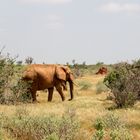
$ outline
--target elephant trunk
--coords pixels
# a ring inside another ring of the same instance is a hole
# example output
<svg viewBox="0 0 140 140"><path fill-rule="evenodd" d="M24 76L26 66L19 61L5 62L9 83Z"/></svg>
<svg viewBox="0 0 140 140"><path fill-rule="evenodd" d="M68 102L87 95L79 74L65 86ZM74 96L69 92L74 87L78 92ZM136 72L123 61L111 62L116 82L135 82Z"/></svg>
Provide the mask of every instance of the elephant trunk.
<svg viewBox="0 0 140 140"><path fill-rule="evenodd" d="M73 82L71 81L69 81L70 92L71 98L70 97L69 101L73 99L73 88L74 90Z"/></svg>

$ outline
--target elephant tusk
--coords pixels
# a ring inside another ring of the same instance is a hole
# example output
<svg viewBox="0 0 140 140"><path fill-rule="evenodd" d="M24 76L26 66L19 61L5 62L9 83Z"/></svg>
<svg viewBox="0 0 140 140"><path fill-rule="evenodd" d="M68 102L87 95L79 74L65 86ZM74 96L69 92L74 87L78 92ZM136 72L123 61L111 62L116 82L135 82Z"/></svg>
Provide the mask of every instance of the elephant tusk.
<svg viewBox="0 0 140 140"><path fill-rule="evenodd" d="M79 85L73 82L73 84L78 87L79 87Z"/></svg>

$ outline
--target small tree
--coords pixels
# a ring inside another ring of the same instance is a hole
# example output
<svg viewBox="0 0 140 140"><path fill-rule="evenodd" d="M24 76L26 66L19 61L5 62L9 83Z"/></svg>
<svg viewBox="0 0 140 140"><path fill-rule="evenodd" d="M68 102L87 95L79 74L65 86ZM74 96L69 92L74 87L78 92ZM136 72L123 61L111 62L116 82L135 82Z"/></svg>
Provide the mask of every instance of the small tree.
<svg viewBox="0 0 140 140"><path fill-rule="evenodd" d="M76 61L74 58L72 61L73 65L75 65Z"/></svg>
<svg viewBox="0 0 140 140"><path fill-rule="evenodd" d="M25 63L28 64L32 64L33 62L33 58L32 57L28 57L25 59Z"/></svg>
<svg viewBox="0 0 140 140"><path fill-rule="evenodd" d="M114 69L104 80L105 85L111 90L114 96L114 100L118 107L126 107L134 105L134 104L140 95L140 68L138 64L139 63L135 63L131 65L127 63L119 63L114 66Z"/></svg>
<svg viewBox="0 0 140 140"><path fill-rule="evenodd" d="M98 62L97 61L96 66L99 66L104 65L104 62Z"/></svg>
<svg viewBox="0 0 140 140"><path fill-rule="evenodd" d="M17 102L23 102L29 101L26 99L31 99L30 96L31 95L27 93L29 85L30 84L26 84L18 82L18 80L21 75L20 76L21 71L16 69L15 60L15 58L13 58L9 57L9 53L7 56L2 56L1 52L0 54L0 104L15 104ZM27 97L24 96L28 95L27 96Z"/></svg>

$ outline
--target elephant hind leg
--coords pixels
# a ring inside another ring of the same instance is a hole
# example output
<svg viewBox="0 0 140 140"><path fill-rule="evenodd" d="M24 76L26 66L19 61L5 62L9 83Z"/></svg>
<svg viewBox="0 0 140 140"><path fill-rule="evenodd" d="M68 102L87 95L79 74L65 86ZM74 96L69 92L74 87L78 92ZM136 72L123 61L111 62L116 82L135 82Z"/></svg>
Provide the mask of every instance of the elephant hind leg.
<svg viewBox="0 0 140 140"><path fill-rule="evenodd" d="M51 102L52 101L53 93L54 88L49 88L48 91L48 101Z"/></svg>
<svg viewBox="0 0 140 140"><path fill-rule="evenodd" d="M61 85L62 84L58 84L56 87L56 89L59 93L61 97L62 101L66 100L65 99L65 97L63 93L63 89Z"/></svg>

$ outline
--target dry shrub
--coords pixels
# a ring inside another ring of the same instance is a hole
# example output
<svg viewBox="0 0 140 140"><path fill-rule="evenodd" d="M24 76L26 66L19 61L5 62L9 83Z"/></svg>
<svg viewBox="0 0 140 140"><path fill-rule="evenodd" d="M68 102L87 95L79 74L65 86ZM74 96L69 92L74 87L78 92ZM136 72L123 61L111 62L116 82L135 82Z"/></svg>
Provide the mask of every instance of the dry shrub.
<svg viewBox="0 0 140 140"><path fill-rule="evenodd" d="M70 111L64 113L62 117L59 116L59 117L53 114L42 116L30 116L28 110L27 112L26 108L19 108L14 116L8 117L10 116L0 115L0 130L4 130L5 132L5 133L9 134L9 135L11 139L20 140L74 140L77 134L79 127L79 123L76 119L76 118L72 111L71 113Z"/></svg>
<svg viewBox="0 0 140 140"><path fill-rule="evenodd" d="M27 88L28 90L29 84L27 83L22 83L18 82L19 78L21 74L21 69L17 69L18 66L15 65L15 62L16 58L11 58L9 55L5 56L1 55L1 52L0 54L0 104L16 104L18 102L23 102L27 101L31 99L30 94L27 93Z"/></svg>
<svg viewBox="0 0 140 140"><path fill-rule="evenodd" d="M95 120L94 127L96 130L93 136L93 140L102 140L106 139L115 140L131 140L132 138L132 136L127 127L127 125L118 115L111 113L106 113L105 115L101 116Z"/></svg>
<svg viewBox="0 0 140 140"><path fill-rule="evenodd" d="M139 97L140 95L140 67L139 62L140 60L139 60L132 64L125 63L121 63L117 64L114 66L114 70L108 75L107 76L104 80L104 82L109 89L110 89L114 96L114 100L117 105L117 107L124 107L133 106Z"/></svg>

